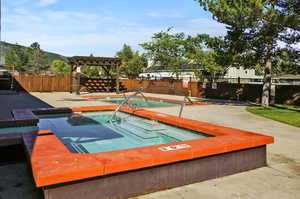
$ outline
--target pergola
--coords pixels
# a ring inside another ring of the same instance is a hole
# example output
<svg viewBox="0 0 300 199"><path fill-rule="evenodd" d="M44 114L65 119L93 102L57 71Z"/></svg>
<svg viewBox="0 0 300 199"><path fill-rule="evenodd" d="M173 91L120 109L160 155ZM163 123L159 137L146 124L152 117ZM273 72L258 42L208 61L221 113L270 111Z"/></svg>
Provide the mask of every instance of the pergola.
<svg viewBox="0 0 300 199"><path fill-rule="evenodd" d="M112 70L116 71L116 90L118 94L119 92L120 85L119 81L120 69L119 71L122 62L121 59L117 58L103 57L83 56L76 56L68 58L70 67L71 67L70 74L70 91L72 94L73 90L73 72L77 70L78 67L93 66L98 67L102 67L106 74L109 74L109 71Z"/></svg>

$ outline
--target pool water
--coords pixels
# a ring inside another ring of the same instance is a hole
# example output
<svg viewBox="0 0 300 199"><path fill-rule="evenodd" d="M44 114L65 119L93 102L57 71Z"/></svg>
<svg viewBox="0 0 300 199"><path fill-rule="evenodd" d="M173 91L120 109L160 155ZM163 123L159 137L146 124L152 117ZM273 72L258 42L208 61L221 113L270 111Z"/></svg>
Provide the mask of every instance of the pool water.
<svg viewBox="0 0 300 199"><path fill-rule="evenodd" d="M139 97L133 97L129 99L129 104L133 105L139 108L150 108L157 107L174 106L178 106L182 104L182 103L173 102L164 100L151 99ZM107 102L115 104L122 104L125 98L123 97L102 97L100 98L93 98L96 99L101 100Z"/></svg>
<svg viewBox="0 0 300 199"><path fill-rule="evenodd" d="M23 133L34 132L38 130L38 127L34 126L23 126L21 127L12 127L4 128L0 128L0 137L1 135L2 134L10 134Z"/></svg>
<svg viewBox="0 0 300 199"><path fill-rule="evenodd" d="M105 112L84 113L77 115L72 114L50 115L46 115L40 116L39 129L51 129L54 133L65 145L72 153L93 153L113 151L147 146L154 145L171 143L208 137L207 135L189 130L176 127L125 113L118 113L117 118L114 122L110 123L109 120L111 118L112 112L109 111Z"/></svg>

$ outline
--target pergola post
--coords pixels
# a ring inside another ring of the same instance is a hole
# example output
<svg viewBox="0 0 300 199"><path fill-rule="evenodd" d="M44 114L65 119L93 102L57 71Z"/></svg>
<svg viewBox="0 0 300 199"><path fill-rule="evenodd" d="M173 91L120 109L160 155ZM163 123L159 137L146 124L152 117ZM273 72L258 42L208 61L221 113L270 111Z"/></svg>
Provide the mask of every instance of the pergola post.
<svg viewBox="0 0 300 199"><path fill-rule="evenodd" d="M120 75L120 64L119 62L116 66L117 73L116 78L116 93L119 94L120 92L120 79L119 81Z"/></svg>
<svg viewBox="0 0 300 199"><path fill-rule="evenodd" d="M73 89L73 70L74 66L72 65L70 65L69 81L69 90L72 95Z"/></svg>
<svg viewBox="0 0 300 199"><path fill-rule="evenodd" d="M76 74L77 83L76 84L76 95L80 95L80 81L81 75L80 74Z"/></svg>

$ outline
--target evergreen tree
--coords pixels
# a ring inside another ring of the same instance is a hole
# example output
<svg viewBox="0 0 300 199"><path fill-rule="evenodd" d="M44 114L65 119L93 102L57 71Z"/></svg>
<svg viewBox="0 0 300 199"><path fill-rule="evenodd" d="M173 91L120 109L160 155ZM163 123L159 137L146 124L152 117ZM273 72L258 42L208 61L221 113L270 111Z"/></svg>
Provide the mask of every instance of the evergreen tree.
<svg viewBox="0 0 300 199"><path fill-rule="evenodd" d="M40 45L36 42L32 44L31 44L29 48L30 56L30 60L29 64L31 67L33 71L38 72L47 70L49 67L46 53L42 50L41 51Z"/></svg>
<svg viewBox="0 0 300 199"><path fill-rule="evenodd" d="M124 45L121 51L117 52L116 57L120 58L122 61L122 65L120 70L122 75L125 75L126 77L133 78L138 77L139 74L142 73L145 68L147 68L148 64L148 61L145 55L143 54L140 55L139 52L135 52L129 45L124 44Z"/></svg>
<svg viewBox="0 0 300 199"><path fill-rule="evenodd" d="M30 55L27 49L22 47L17 44L16 45L12 45L12 46L9 51L8 50L5 56L5 61L7 66L14 67L15 70L24 72L29 70L29 63Z"/></svg>
<svg viewBox="0 0 300 199"><path fill-rule="evenodd" d="M215 20L226 25L227 33L221 46L228 55L225 60L235 64L247 67L253 67L258 66L264 68L264 82L262 98L262 106L269 106L270 88L272 69L276 61L276 54L283 49L285 49L296 54L300 51L292 45L300 42L300 0L277 0L273 1L265 0L197 0L203 8L211 12ZM279 42L283 42L284 46L279 44ZM292 59L296 57L289 57Z"/></svg>

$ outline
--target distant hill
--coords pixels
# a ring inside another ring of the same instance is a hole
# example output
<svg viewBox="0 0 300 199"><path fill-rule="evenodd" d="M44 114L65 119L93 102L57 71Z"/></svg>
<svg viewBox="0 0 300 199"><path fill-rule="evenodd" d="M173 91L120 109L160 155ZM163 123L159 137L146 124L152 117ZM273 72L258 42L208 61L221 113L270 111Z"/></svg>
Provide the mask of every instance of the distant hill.
<svg viewBox="0 0 300 199"><path fill-rule="evenodd" d="M48 59L48 63L51 64L53 60L60 60L68 62L66 61L68 61L66 56L65 58L65 56L50 52L44 51L47 55ZM8 43L6 42L1 42L3 46L3 48L4 54L9 51L12 47L17 45L23 48L29 48L21 45Z"/></svg>

